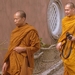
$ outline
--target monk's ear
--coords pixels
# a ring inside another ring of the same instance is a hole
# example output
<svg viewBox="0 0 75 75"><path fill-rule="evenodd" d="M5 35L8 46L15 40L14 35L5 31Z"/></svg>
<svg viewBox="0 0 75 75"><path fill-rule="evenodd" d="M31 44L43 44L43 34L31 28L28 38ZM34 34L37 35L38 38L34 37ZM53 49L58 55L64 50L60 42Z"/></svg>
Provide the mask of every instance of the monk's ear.
<svg viewBox="0 0 75 75"><path fill-rule="evenodd" d="M23 18L24 22L26 19L24 16Z"/></svg>
<svg viewBox="0 0 75 75"><path fill-rule="evenodd" d="M75 8L73 8L73 12L75 12Z"/></svg>

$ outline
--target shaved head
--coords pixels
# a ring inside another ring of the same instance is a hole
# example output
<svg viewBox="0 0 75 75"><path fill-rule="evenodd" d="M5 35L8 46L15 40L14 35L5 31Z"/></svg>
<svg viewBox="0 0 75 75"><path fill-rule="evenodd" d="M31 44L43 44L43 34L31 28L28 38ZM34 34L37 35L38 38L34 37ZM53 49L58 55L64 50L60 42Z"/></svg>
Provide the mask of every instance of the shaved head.
<svg viewBox="0 0 75 75"><path fill-rule="evenodd" d="M65 5L69 5L71 9L75 8L75 7L74 3L70 2L69 2Z"/></svg>
<svg viewBox="0 0 75 75"><path fill-rule="evenodd" d="M26 15L26 13L24 11L20 10L18 10L14 15L14 21L15 25L19 27L25 25Z"/></svg>
<svg viewBox="0 0 75 75"><path fill-rule="evenodd" d="M71 16L75 14L75 7L74 3L70 2L68 2L65 6L65 12L66 16L70 17Z"/></svg>
<svg viewBox="0 0 75 75"><path fill-rule="evenodd" d="M19 11L15 12L19 14L22 19L23 17L26 18L26 13L22 10L17 10Z"/></svg>

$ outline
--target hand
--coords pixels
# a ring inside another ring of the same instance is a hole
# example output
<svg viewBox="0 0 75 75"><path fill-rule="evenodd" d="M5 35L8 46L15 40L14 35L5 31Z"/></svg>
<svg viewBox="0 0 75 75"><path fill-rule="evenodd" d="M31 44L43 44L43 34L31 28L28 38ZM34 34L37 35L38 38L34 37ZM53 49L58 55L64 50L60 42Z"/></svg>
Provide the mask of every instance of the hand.
<svg viewBox="0 0 75 75"><path fill-rule="evenodd" d="M59 50L61 49L62 45L62 43L60 42L56 45L56 49Z"/></svg>
<svg viewBox="0 0 75 75"><path fill-rule="evenodd" d="M6 72L8 67L8 63L5 62L3 65L2 70L2 75L5 75Z"/></svg>
<svg viewBox="0 0 75 75"><path fill-rule="evenodd" d="M73 35L71 41L75 41L75 37Z"/></svg>
<svg viewBox="0 0 75 75"><path fill-rule="evenodd" d="M25 52L27 50L23 47L14 47L16 48L12 49L19 53Z"/></svg>

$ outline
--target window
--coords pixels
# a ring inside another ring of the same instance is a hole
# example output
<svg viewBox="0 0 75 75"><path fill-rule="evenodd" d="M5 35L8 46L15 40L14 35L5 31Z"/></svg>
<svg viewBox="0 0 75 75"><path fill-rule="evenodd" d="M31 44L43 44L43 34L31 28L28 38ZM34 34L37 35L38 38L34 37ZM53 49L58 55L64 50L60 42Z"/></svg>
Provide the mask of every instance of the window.
<svg viewBox="0 0 75 75"><path fill-rule="evenodd" d="M51 32L53 37L56 39L58 38L61 33L61 14L63 13L60 12L61 8L61 4L60 6L59 2L55 1L51 3L50 2L48 9L48 26L49 32Z"/></svg>

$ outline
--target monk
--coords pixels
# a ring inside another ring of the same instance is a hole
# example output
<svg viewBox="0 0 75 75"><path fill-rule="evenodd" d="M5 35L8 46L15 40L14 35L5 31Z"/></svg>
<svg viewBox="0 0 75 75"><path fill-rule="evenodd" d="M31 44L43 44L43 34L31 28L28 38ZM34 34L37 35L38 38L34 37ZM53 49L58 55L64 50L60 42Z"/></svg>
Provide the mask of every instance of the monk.
<svg viewBox="0 0 75 75"><path fill-rule="evenodd" d="M2 74L5 75L32 75L34 66L34 53L40 49L40 42L38 33L35 28L27 23L26 22L26 13L24 11L21 10L17 11L14 15L14 22L16 26L16 28L12 31L10 41L9 47L4 59L4 63L2 69Z"/></svg>
<svg viewBox="0 0 75 75"><path fill-rule="evenodd" d="M64 41L62 40L66 38L66 34L68 31L71 35L69 36L72 38L69 38L67 37L68 42L67 45L65 44L67 46L68 47L64 50L68 52L68 51L70 47L68 46L70 46L70 42L72 42L72 49L69 57L65 59L62 55L61 55L64 65L64 75L75 75L75 5L71 2L70 2L66 4L65 7L65 12L66 16L62 19L62 31L61 36L60 36L56 47L58 51L59 50L61 52L63 45L66 41L66 39L63 43L62 41ZM66 56L66 53L65 54Z"/></svg>

